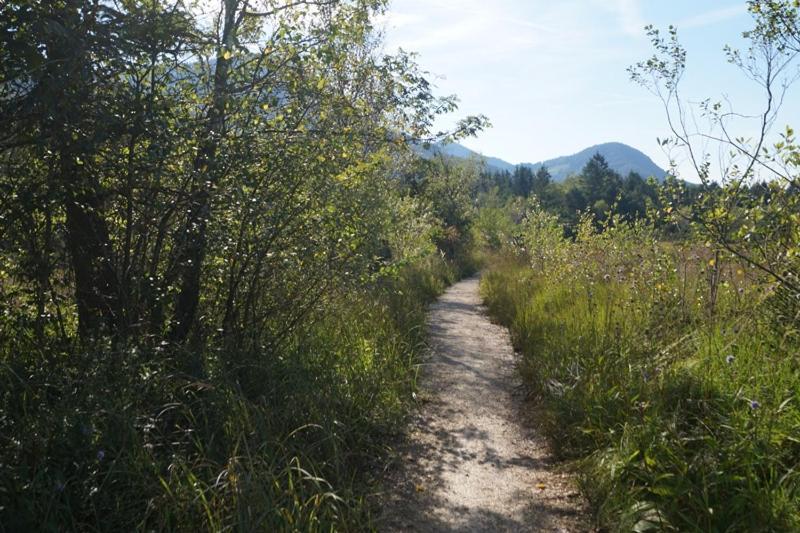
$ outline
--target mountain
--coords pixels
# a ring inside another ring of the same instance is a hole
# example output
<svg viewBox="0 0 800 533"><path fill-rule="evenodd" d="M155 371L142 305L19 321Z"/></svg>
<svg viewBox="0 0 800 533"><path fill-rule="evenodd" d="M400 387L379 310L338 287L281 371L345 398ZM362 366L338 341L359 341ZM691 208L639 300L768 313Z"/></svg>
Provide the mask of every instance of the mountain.
<svg viewBox="0 0 800 533"><path fill-rule="evenodd" d="M577 153L567 156L563 156L536 163L522 163L522 165L536 170L542 166L546 166L555 181L562 181L571 175L579 173L595 153L600 153L606 160L611 168L623 176L631 172L636 172L644 178L653 176L662 181L667 173L657 165L644 153L628 145L617 142L610 142L589 147ZM497 158L483 156L457 143L442 145L437 145L428 150L429 154L438 151L447 156L461 158L484 158L487 169L495 171L506 171L513 172L516 165Z"/></svg>
<svg viewBox="0 0 800 533"><path fill-rule="evenodd" d="M482 155L469 149L458 143L449 143L447 144L438 144L432 145L428 148L417 147L417 151L425 158L431 158L435 153L440 153L446 156L464 159L482 159L489 170L498 172L503 171L513 172L516 165L507 162L501 159Z"/></svg>
<svg viewBox="0 0 800 533"><path fill-rule="evenodd" d="M611 142L592 146L570 156L564 156L534 164L524 164L535 170L542 166L546 166L554 180L561 181L570 175L579 173L585 165L596 153L600 153L606 160L610 168L624 177L631 172L636 172L644 178L654 176L660 181L666 176L666 172L657 165L644 153L626 144L615 142Z"/></svg>

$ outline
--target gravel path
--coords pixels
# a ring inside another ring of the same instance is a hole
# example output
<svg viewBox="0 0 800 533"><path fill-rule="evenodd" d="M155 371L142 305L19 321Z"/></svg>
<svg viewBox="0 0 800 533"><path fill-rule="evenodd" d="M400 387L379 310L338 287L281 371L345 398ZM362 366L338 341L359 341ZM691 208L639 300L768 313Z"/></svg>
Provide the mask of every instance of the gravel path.
<svg viewBox="0 0 800 533"><path fill-rule="evenodd" d="M399 451L399 466L390 476L384 511L378 530L440 532L469 531L591 531L585 521L585 506L569 477L561 471L549 453L544 439L527 420L531 406L525 402L514 368L514 352L506 329L490 322L482 306L476 277L459 282L450 288L431 308L429 323L432 351L422 371L420 399L423 403L408 438Z"/></svg>

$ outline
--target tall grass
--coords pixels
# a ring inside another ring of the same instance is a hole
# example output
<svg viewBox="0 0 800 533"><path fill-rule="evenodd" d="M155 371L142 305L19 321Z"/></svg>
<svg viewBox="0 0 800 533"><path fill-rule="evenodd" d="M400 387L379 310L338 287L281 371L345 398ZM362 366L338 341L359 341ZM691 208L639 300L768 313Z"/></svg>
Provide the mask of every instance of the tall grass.
<svg viewBox="0 0 800 533"><path fill-rule="evenodd" d="M324 303L315 320L294 334L286 345L269 353L242 354L239 369L222 368L200 380L180 372L185 354L169 352L170 347L146 349L134 346L122 351L3 353L0 359L0 530L181 531L310 531L363 530L371 528L370 506L364 501L370 490L370 474L407 410L415 383L417 358L424 336L425 305L458 276L457 268L436 256L418 264L405 267L397 276L366 288L349 290Z"/></svg>
<svg viewBox="0 0 800 533"><path fill-rule="evenodd" d="M550 238L560 229L546 216L526 227L527 254L497 258L482 279L482 290L493 316L509 327L522 359L520 370L544 410L543 424L558 453L578 463L582 487L596 509L598 522L617 531L800 531L800 409L798 402L800 379L797 330L769 318L776 299L773 287L744 266L699 242L661 243L653 229L644 224L611 226L600 234L584 223L576 242Z"/></svg>

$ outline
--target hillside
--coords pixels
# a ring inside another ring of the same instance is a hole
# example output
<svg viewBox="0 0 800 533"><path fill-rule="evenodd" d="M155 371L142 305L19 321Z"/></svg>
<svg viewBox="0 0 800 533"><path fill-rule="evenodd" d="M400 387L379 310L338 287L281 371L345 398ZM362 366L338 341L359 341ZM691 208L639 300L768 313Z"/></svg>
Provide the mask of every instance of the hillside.
<svg viewBox="0 0 800 533"><path fill-rule="evenodd" d="M464 159L476 158L483 159L487 169L494 171L513 171L516 165L501 159L484 155L474 151L458 143L450 143L446 144L438 144L432 145L427 148L419 146L415 149L424 158L431 158L435 154L440 153L446 156Z"/></svg>
<svg viewBox="0 0 800 533"><path fill-rule="evenodd" d="M635 172L646 178L653 175L659 180L663 180L667 172L652 161L648 156L639 150L623 143L615 142L610 142L589 147L574 154L555 158L535 163L520 163L535 170L545 165L555 181L562 181L572 174L577 174L595 153L600 153L605 158L612 169L624 176L631 172ZM461 158L478 157L483 157L487 168L496 171L513 171L516 165L498 158L483 156L457 143L445 145L438 145L424 153L429 154L436 150L449 156Z"/></svg>

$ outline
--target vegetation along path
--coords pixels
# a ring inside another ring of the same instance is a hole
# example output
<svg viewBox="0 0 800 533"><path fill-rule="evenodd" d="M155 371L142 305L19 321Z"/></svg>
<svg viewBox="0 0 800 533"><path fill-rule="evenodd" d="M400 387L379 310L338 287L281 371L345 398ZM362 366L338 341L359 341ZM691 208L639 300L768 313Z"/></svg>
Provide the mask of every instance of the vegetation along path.
<svg viewBox="0 0 800 533"><path fill-rule="evenodd" d="M432 351L422 374L421 395L423 403L410 435L400 451L400 468L394 472L383 523L378 529L389 531L585 531L583 503L567 475L559 472L542 436L526 420L530 412L514 371L514 353L507 330L489 321L481 304L478 278L474 277L455 284L432 306L429 323Z"/></svg>

